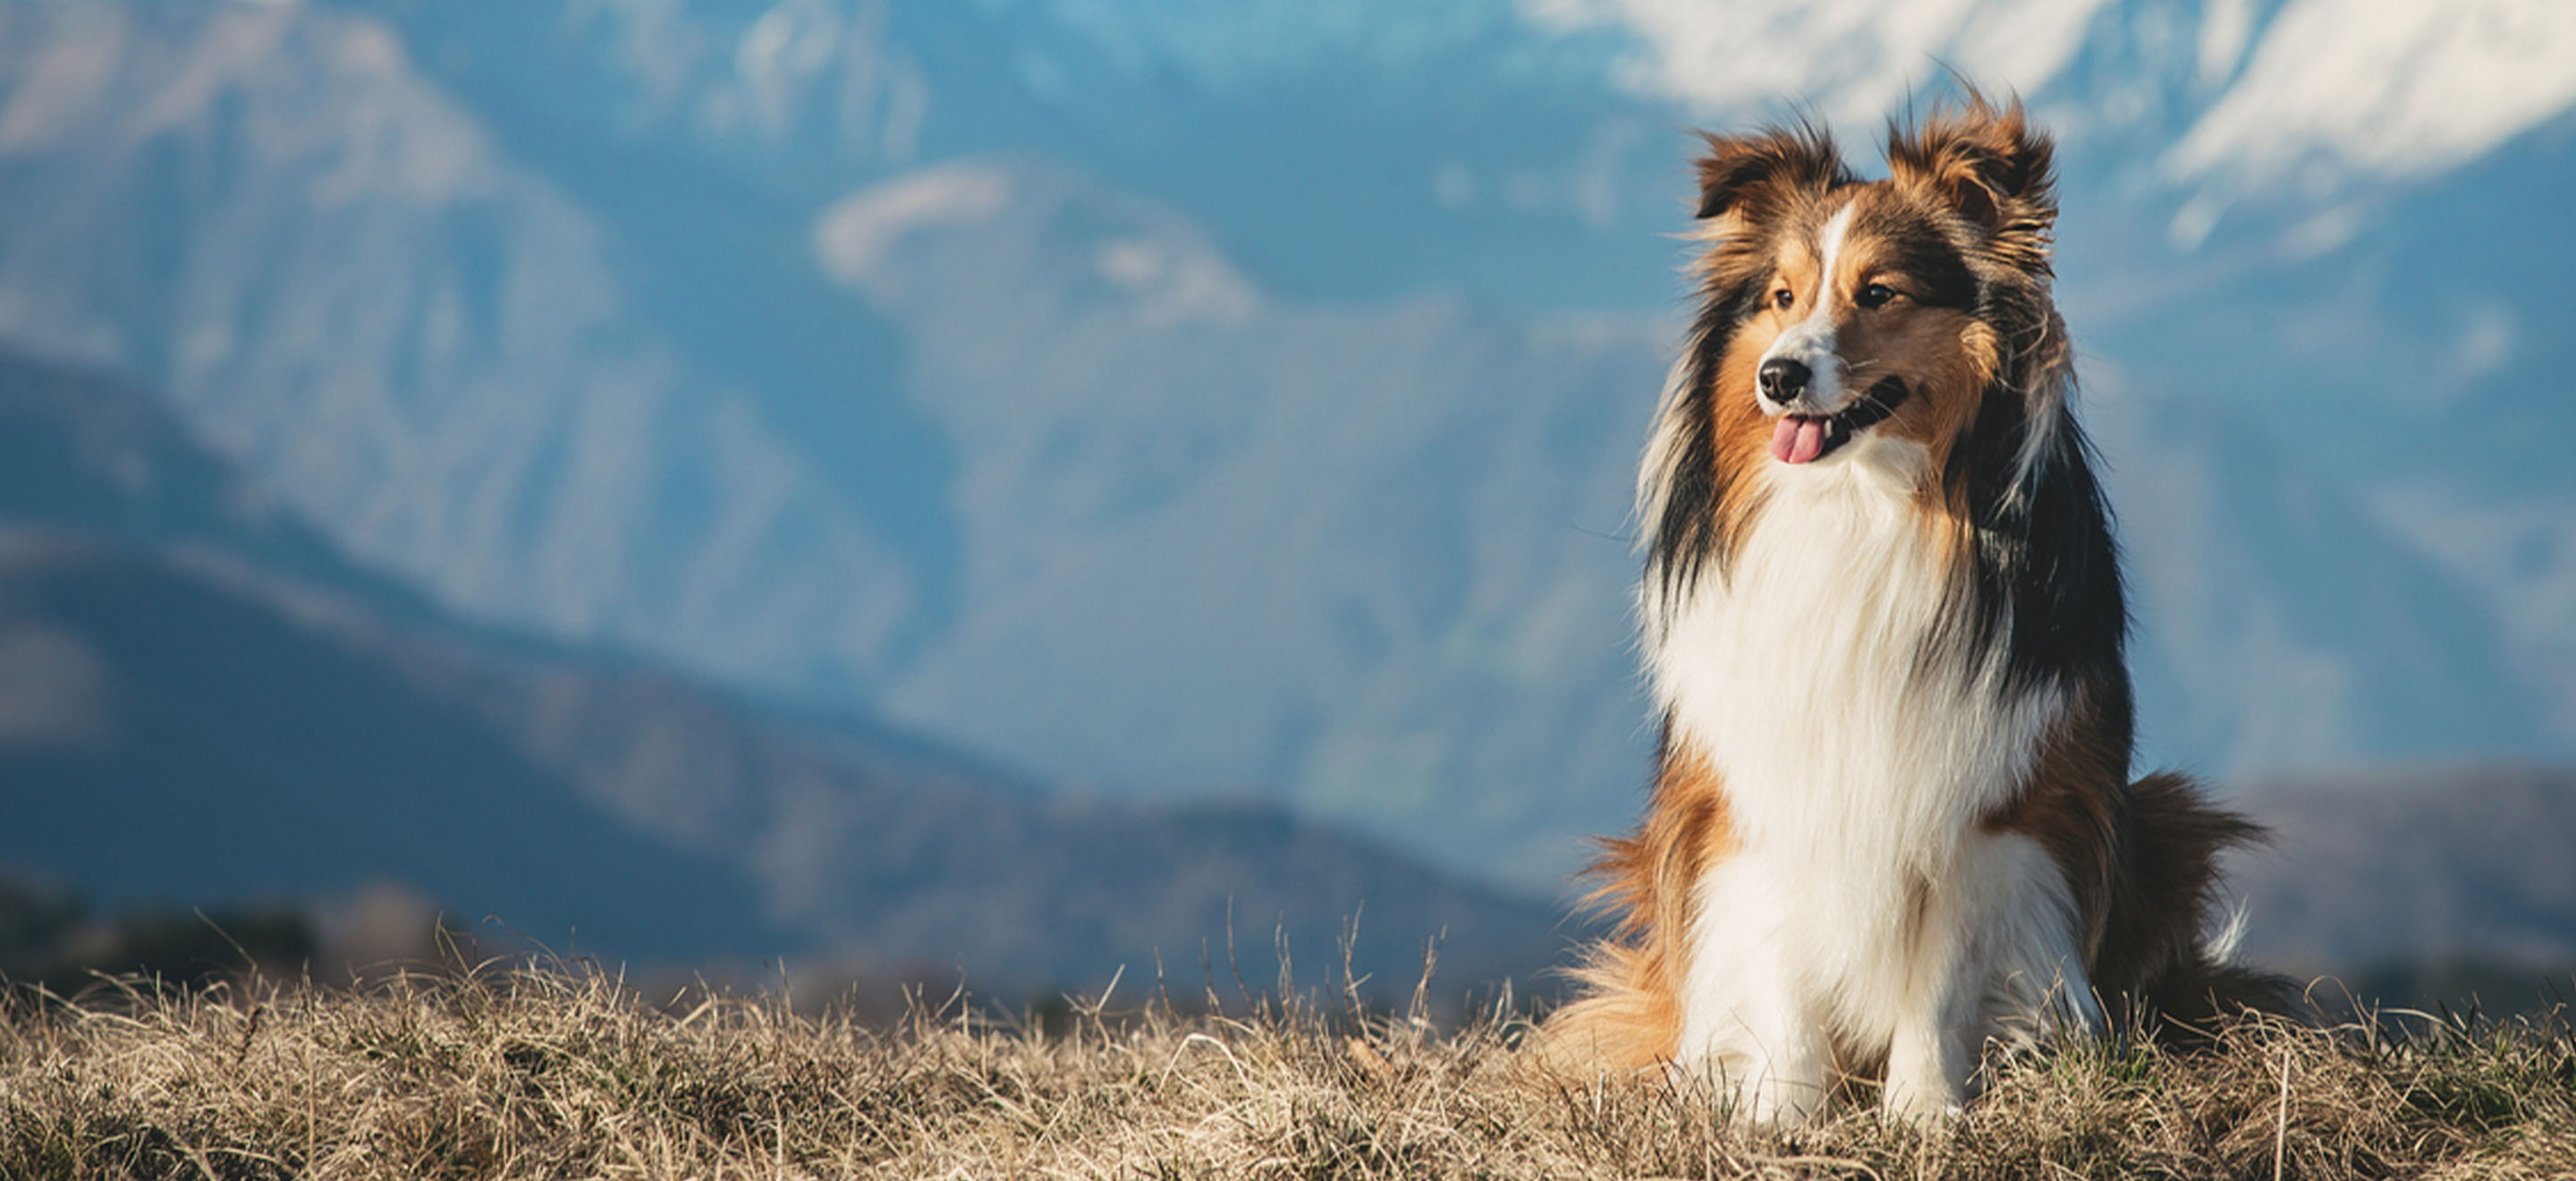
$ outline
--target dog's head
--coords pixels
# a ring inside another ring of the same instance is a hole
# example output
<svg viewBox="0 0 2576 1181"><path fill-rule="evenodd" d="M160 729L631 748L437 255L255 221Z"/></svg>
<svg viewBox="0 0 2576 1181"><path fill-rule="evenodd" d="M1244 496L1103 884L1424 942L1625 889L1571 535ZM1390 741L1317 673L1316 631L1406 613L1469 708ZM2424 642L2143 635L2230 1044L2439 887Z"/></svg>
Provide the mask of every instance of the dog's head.
<svg viewBox="0 0 2576 1181"><path fill-rule="evenodd" d="M1762 436L1771 460L1794 466L1828 461L1870 436L1910 444L1932 472L1942 472L2014 353L2048 331L2049 236L2054 216L2048 139L2029 125L2018 104L2002 110L1976 100L1889 135L1890 180L1855 181L1823 134L1811 131L1708 138L1699 214L1715 243L1705 259L1707 290L1735 329L1715 372L1717 392L1760 416L1742 425Z"/></svg>
<svg viewBox="0 0 2576 1181"><path fill-rule="evenodd" d="M1982 483L1990 497L2029 477L2058 434L2069 351L2051 300L2052 144L2015 103L2000 107L1971 92L1964 102L1888 132L1889 179L1863 182L1847 167L1827 134L1808 125L1737 136L1710 135L1699 166L1702 306L1650 454L1642 503L1667 572L1684 574L1725 545L1727 502L1793 479L1751 480L1765 466L1816 471L1853 463L1881 469L1926 497L1964 508Z"/></svg>

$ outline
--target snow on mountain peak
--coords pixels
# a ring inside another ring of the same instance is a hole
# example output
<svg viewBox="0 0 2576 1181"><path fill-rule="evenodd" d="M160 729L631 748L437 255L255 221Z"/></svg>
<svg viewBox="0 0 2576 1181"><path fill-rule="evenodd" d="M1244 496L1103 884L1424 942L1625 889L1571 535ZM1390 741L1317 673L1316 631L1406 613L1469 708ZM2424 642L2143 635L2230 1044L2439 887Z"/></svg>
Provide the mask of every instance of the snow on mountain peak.
<svg viewBox="0 0 2576 1181"><path fill-rule="evenodd" d="M2274 181L2321 157L2339 170L2393 178L2429 175L2471 160L2576 103L2576 7L2561 0L2461 0L2440 6L2406 0L2294 0L2270 23L2242 76L2208 108L2164 160L2169 173L2186 179L2228 171L2249 182Z"/></svg>
<svg viewBox="0 0 2576 1181"><path fill-rule="evenodd" d="M2188 112L2161 164L2171 180L2229 190L2293 179L2315 193L2354 179L2412 179L2464 164L2576 104L2576 5L2562 0L2291 0L2276 7L2240 0L2205 0L2197 16L2198 33L2163 52L2148 44L2149 69L2208 97L2207 105ZM1563 32L1607 26L1624 28L1642 43L1621 68L1631 90L1734 118L1785 99L1806 104L1837 125L1868 126L1950 66L1988 88L2035 94L2066 76L2087 49L2140 38L2141 18L2169 15L2129 0L1923 0L1900 6L1855 0L1521 0L1522 15L1540 28Z"/></svg>
<svg viewBox="0 0 2576 1181"><path fill-rule="evenodd" d="M1858 0L1524 0L1523 13L1543 27L1566 31L1623 23L1644 40L1644 55L1624 63L1624 81L1637 90L1682 101L1700 111L1738 113L1786 98L1812 104L1833 123L1866 126L1906 101L1912 88L1948 64L1986 85L2034 92L2067 68L2104 0L1922 0L1898 6Z"/></svg>
<svg viewBox="0 0 2576 1181"><path fill-rule="evenodd" d="M1008 216L1041 241L1070 254L1070 269L1116 293L1141 324L1153 327L1187 323L1240 324L1261 308L1260 294L1229 260L1185 223L1053 167L966 160L911 171L847 195L824 210L813 224L812 241L820 266L833 279L883 299L901 299L907 282L898 255L907 239L942 229L980 229Z"/></svg>
<svg viewBox="0 0 2576 1181"><path fill-rule="evenodd" d="M977 223L1002 213L1013 198L1012 178L1005 170L985 164L963 163L924 169L852 195L829 208L815 224L815 248L827 272L846 282L863 283L873 279L889 248L906 233L931 226Z"/></svg>

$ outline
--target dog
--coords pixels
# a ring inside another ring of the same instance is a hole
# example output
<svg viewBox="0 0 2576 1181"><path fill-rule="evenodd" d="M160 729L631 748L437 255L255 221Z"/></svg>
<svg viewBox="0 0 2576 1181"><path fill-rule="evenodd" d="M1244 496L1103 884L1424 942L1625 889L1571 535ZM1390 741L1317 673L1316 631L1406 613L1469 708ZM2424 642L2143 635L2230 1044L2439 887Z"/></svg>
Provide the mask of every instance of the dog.
<svg viewBox="0 0 2576 1181"><path fill-rule="evenodd" d="M2233 966L2207 946L2219 851L2259 834L2174 774L2131 779L2133 712L2121 576L2106 503L2070 404L2073 353L2052 297L2053 145L2016 100L2000 107L1975 91L1912 125L1890 123L1886 180L1862 181L1811 123L1707 139L1698 167L1699 308L1663 395L1638 481L1643 653L1662 727L1649 811L1633 836L1604 842L1596 900L1617 914L1616 931L1576 970L1576 996L1541 1027L1551 1055L1591 1069L1663 1069L1717 1080L1741 1116L1780 1124L1807 1118L1833 1095L1878 1095L1900 1114L1952 1112L1972 1098L1989 1043L2028 1045L2149 1014L2186 1023L2278 1001L2283 981Z"/></svg>

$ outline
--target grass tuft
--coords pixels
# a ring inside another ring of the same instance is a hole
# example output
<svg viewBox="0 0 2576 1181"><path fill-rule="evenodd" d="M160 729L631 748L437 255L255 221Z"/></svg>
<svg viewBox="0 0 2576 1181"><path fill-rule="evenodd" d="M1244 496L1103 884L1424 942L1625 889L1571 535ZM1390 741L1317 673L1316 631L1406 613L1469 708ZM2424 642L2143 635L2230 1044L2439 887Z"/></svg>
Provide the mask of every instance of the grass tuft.
<svg viewBox="0 0 2576 1181"><path fill-rule="evenodd" d="M894 1026L795 1012L774 998L690 995L656 1005L610 974L564 969L398 976L348 991L240 984L185 992L132 985L72 1001L21 995L0 1023L0 1176L15 1178L201 1178L916 1177L1362 1178L1819 1177L2549 1177L2576 1174L2576 1040L2562 1011L2504 1021L2434 1016L2320 1032L2252 1018L2221 1031L2213 1048L2181 1054L2147 1039L2078 1043L1997 1065L1987 1096L1959 1118L1929 1127L1890 1121L1863 1107L1787 1134L1733 1128L1705 1093L1655 1080L1586 1079L1548 1073L1515 1048L1527 1028L1502 1007L1455 1030L1419 1018L1272 1001L1236 1017L1073 1003L1054 1021L997 1021L958 1006L923 1005Z"/></svg>

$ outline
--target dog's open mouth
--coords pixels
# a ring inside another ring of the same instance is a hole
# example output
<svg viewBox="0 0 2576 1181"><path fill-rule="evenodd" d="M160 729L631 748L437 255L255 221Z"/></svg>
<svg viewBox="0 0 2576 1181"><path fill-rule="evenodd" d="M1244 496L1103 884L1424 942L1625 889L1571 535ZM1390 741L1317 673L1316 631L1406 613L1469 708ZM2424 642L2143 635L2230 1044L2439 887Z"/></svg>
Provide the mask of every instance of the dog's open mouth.
<svg viewBox="0 0 2576 1181"><path fill-rule="evenodd" d="M1785 463L1806 464L1828 455L1862 431L1887 419L1909 394L1904 384L1895 377L1884 378L1840 413L1828 416L1783 415L1776 423L1770 450L1775 459Z"/></svg>

